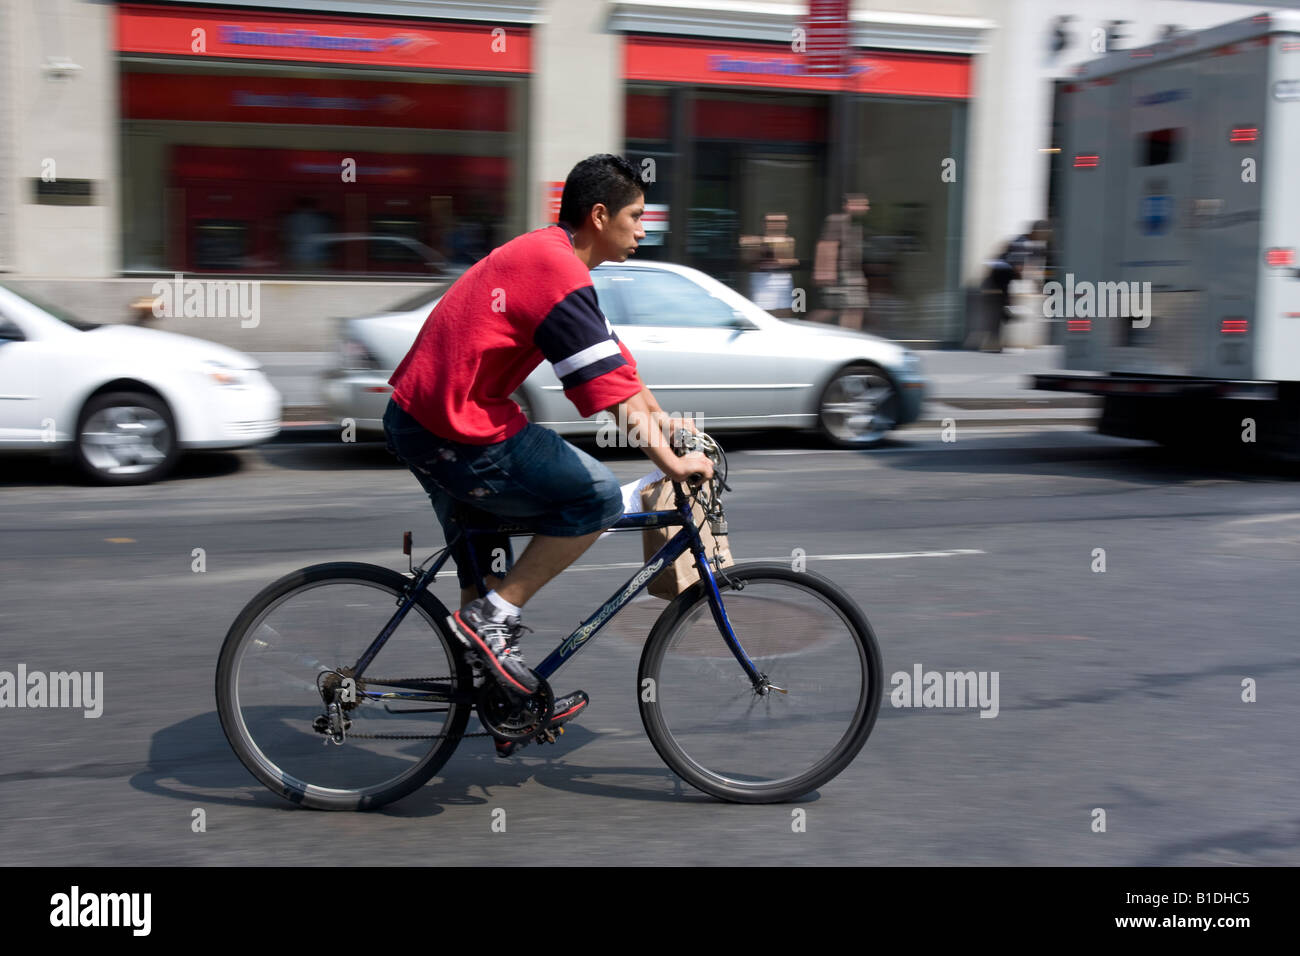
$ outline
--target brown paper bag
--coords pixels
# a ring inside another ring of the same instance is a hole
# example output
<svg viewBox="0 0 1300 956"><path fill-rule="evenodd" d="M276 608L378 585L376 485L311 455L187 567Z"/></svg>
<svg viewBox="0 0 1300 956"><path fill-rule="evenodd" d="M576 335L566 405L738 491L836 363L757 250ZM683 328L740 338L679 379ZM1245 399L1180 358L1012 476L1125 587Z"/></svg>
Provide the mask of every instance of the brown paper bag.
<svg viewBox="0 0 1300 956"><path fill-rule="evenodd" d="M666 600L672 600L700 579L693 552L688 550L652 579L648 588L649 593ZM706 555L715 565L730 566L735 564L729 546L729 535L714 536L704 518L705 514L703 505L697 499L692 512L699 528ZM669 510L675 508L674 491L671 481L664 479L646 486L641 492L642 510L647 512ZM676 526L643 530L643 556L648 561L680 529Z"/></svg>

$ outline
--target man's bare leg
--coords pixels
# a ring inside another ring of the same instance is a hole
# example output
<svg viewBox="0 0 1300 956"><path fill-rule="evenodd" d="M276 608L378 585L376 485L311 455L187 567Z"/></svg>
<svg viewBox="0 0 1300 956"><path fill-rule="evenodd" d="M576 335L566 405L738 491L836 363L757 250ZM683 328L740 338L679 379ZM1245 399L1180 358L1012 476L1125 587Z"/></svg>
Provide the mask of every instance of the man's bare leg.
<svg viewBox="0 0 1300 956"><path fill-rule="evenodd" d="M499 596L506 601L521 608L547 583L575 562L603 532L598 531L588 535L573 537L534 536L503 582L496 589Z"/></svg>
<svg viewBox="0 0 1300 956"><path fill-rule="evenodd" d="M475 586L472 588L462 588L460 607L463 608L470 603L480 597L485 596L486 591L480 593ZM491 575L486 575L484 580L488 591L500 587L502 579Z"/></svg>

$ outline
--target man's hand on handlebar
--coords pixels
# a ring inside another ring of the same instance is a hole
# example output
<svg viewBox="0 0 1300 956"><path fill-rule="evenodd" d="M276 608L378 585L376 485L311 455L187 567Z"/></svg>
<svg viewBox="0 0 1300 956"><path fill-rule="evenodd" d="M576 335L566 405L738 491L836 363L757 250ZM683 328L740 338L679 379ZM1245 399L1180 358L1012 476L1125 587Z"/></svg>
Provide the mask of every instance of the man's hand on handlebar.
<svg viewBox="0 0 1300 956"><path fill-rule="evenodd" d="M668 462L669 467L660 466L668 478L673 481L684 482L691 480L693 476L700 476L700 480L706 480L713 477L713 463L708 457L699 452L693 452Z"/></svg>
<svg viewBox="0 0 1300 956"><path fill-rule="evenodd" d="M671 420L693 432L697 431L693 424L680 419L672 420L661 410L648 389L643 388L641 392L606 410L618 421L622 423L629 446L640 448L665 475L673 481L686 482L696 475L711 478L713 474L712 463L705 455L697 452L678 457L671 444L671 435L664 432L664 423Z"/></svg>

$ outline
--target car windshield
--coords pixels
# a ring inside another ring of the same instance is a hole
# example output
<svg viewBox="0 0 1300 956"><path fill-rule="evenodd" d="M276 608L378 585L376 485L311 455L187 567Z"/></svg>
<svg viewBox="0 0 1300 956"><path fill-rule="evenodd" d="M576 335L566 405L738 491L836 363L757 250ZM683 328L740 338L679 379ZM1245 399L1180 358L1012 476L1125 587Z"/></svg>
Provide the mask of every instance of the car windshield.
<svg viewBox="0 0 1300 956"><path fill-rule="evenodd" d="M88 331L100 328L102 324L86 321L56 306L52 305L37 298L24 291L20 291L5 283L0 283L0 287L35 306L66 325L81 331Z"/></svg>

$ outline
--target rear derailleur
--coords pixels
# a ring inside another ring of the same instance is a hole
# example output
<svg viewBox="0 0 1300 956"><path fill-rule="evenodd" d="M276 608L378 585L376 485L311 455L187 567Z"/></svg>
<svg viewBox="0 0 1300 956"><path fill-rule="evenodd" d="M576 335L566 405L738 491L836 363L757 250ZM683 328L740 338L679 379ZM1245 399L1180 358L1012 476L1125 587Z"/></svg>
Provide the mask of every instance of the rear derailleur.
<svg viewBox="0 0 1300 956"><path fill-rule="evenodd" d="M346 668L337 671L323 671L317 677L317 688L326 706L326 712L316 717L312 725L315 731L325 736L323 743L343 744L353 723L346 714L357 707L356 683L352 680L350 669Z"/></svg>

